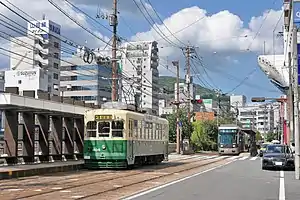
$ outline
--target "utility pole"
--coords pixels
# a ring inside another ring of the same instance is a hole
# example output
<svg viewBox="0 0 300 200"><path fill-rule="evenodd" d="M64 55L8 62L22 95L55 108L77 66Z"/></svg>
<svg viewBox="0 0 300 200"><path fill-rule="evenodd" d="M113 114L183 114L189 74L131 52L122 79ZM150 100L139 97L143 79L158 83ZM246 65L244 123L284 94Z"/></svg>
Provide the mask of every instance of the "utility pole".
<svg viewBox="0 0 300 200"><path fill-rule="evenodd" d="M293 74L292 59L291 52L288 52L288 60L289 78L289 89L288 93L289 115L289 133L290 141L294 141L294 119L293 112L294 114L293 99Z"/></svg>
<svg viewBox="0 0 300 200"><path fill-rule="evenodd" d="M293 73L293 82L294 102L294 123L295 143L295 178L299 180L300 180L300 170L299 172L300 162L299 157L300 149L299 138L300 140L299 133L299 113L298 90L298 61L297 42L297 28L295 24L293 27L293 68L294 66Z"/></svg>
<svg viewBox="0 0 300 200"><path fill-rule="evenodd" d="M190 59L192 47L188 46L186 48L186 79L188 94L187 100L188 104L187 102L188 116L188 134L187 132L188 137L190 137L191 117L191 107L190 109L191 102L190 85L191 81L190 74Z"/></svg>
<svg viewBox="0 0 300 200"><path fill-rule="evenodd" d="M266 135L267 134L266 131L266 122L267 114L266 116L267 112L267 105L264 105L264 134Z"/></svg>
<svg viewBox="0 0 300 200"><path fill-rule="evenodd" d="M117 14L117 0L113 0L113 13L110 17L110 26L114 27L113 28L112 47L112 101L116 101L117 99L117 81L118 77L117 60L116 51L117 53L117 27L118 23Z"/></svg>
<svg viewBox="0 0 300 200"><path fill-rule="evenodd" d="M239 116L238 103L240 102L236 101L235 104L236 102L236 109L235 107L236 111L236 125L238 125L238 114Z"/></svg>
<svg viewBox="0 0 300 200"><path fill-rule="evenodd" d="M173 61L172 63L176 68L177 73L176 82L176 103L175 101L176 107L176 112L177 116L176 123L176 153L179 154L180 154L181 151L180 150L181 143L180 134L180 129L179 125L180 121L180 112L179 114L180 109L179 92L180 88L179 87L179 79L180 77L179 72L180 70L179 65L179 61Z"/></svg>

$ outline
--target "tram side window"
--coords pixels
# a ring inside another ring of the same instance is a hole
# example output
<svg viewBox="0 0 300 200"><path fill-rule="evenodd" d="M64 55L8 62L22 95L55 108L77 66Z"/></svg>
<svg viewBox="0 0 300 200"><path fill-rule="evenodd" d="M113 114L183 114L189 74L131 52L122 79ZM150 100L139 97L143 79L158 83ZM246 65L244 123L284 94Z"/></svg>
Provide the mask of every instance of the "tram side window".
<svg viewBox="0 0 300 200"><path fill-rule="evenodd" d="M123 137L123 133L124 125L123 121L119 120L117 121L112 121L112 137Z"/></svg>
<svg viewBox="0 0 300 200"><path fill-rule="evenodd" d="M110 122L99 122L98 125L98 129L99 137L109 137L110 129Z"/></svg>
<svg viewBox="0 0 300 200"><path fill-rule="evenodd" d="M87 137L96 137L97 133L96 135L97 131L97 122L95 121L89 121L88 123L87 121L86 129L87 133Z"/></svg>

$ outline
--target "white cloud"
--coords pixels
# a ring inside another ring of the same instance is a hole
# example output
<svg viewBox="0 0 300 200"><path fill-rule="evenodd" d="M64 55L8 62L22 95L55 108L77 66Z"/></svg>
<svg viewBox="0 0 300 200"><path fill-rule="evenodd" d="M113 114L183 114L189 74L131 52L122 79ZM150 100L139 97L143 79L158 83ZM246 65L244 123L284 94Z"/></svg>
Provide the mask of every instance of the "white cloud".
<svg viewBox="0 0 300 200"><path fill-rule="evenodd" d="M39 20L42 19L43 14L45 14L46 18L51 20L61 25L62 27L62 34L68 38L81 44L85 44L85 40L88 40L89 47L94 48L101 46L104 46L103 42L91 35L81 28L75 23L63 14L53 6L46 0L30 0L30 7L27 1L13 0L6 0L2 2L29 20L33 20L32 18ZM94 31L93 28L85 15L77 12L72 9L68 4L62 1L54 0L54 2L58 5L71 16L77 21L84 26L90 29L95 34L99 37L106 41L109 41L109 38L105 37L102 33ZM27 22L18 16L14 14L6 8L0 4L0 12L11 19L16 21L26 27ZM15 5L31 16L33 18L28 17L6 2L8 1ZM0 19L3 20L2 16ZM1 25L0 29L2 29Z"/></svg>
<svg viewBox="0 0 300 200"><path fill-rule="evenodd" d="M250 45L250 51L261 52L263 49L263 41L265 41L266 52L273 52L273 30L282 13L281 9L277 11L271 10L265 21L264 19L267 13L266 11L262 16L252 17L247 27L240 17L225 10L209 16L206 11L198 7L192 7L183 9L164 20L164 24L169 28L172 33L177 32L176 37L180 40L187 44L189 43L192 45L199 47L200 51L205 52L241 52L246 51ZM133 40L158 40L161 46L171 46L169 43L163 40L159 40L162 37L151 27L151 31L139 33L132 37ZM176 52L175 48L163 48L160 55L164 56L168 56L172 55ZM169 36L170 34L164 26L165 25L158 25L165 35ZM194 22L199 18L203 18L199 22L189 27L182 31L179 31L183 28ZM252 40L262 23L264 20L264 24L255 40ZM169 39L173 42L182 46L174 37L170 36ZM282 28L282 19L277 27L277 32ZM278 49L278 44L275 45Z"/></svg>

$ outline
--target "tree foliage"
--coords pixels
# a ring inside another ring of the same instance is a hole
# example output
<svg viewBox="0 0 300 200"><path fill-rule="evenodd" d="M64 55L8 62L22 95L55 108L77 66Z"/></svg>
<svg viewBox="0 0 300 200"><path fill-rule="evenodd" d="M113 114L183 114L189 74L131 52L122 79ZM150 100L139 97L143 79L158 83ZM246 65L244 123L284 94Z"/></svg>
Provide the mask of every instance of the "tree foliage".
<svg viewBox="0 0 300 200"><path fill-rule="evenodd" d="M182 124L182 138L190 138L190 136L186 134L188 134L188 130L190 129L190 133L191 133L193 129L192 124L190 127L188 126L187 113L184 109L180 109L179 112L179 119ZM172 143L176 142L176 124L177 114L175 113L167 116L167 120L169 121L169 142Z"/></svg>
<svg viewBox="0 0 300 200"><path fill-rule="evenodd" d="M258 131L256 131L256 141L259 141L263 139L261 133Z"/></svg>
<svg viewBox="0 0 300 200"><path fill-rule="evenodd" d="M191 137L191 141L196 150L216 150L217 148L218 128L216 121L206 120L208 121L197 121L193 123L194 130Z"/></svg>
<svg viewBox="0 0 300 200"><path fill-rule="evenodd" d="M277 133L270 132L266 134L266 138L264 139L268 142L271 142L273 140L277 140Z"/></svg>

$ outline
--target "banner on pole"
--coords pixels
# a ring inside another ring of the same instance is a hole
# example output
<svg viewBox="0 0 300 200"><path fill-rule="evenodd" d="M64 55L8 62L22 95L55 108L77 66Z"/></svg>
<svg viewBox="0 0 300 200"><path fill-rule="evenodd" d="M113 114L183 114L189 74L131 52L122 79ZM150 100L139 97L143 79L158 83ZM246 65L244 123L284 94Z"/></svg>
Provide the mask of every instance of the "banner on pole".
<svg viewBox="0 0 300 200"><path fill-rule="evenodd" d="M300 26L300 2L298 2L294 1L293 4L293 22L297 27L298 29Z"/></svg>

